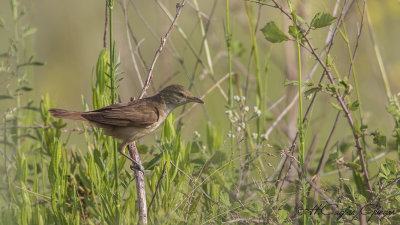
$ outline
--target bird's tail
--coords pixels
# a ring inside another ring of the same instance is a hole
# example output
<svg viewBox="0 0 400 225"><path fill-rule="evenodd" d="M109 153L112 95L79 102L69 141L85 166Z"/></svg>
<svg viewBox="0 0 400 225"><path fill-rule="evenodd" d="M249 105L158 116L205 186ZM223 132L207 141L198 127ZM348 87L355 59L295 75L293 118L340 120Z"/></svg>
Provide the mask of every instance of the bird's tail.
<svg viewBox="0 0 400 225"><path fill-rule="evenodd" d="M86 119L82 117L82 112L75 111L71 111L62 109L49 109L48 111L50 112L53 117L64 119L74 120L87 121Z"/></svg>

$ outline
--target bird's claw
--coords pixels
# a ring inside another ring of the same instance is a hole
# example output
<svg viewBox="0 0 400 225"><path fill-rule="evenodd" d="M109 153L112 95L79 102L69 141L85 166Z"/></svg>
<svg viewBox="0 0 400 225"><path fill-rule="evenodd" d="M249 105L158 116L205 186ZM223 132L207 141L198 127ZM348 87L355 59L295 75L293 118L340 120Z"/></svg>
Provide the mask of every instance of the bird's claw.
<svg viewBox="0 0 400 225"><path fill-rule="evenodd" d="M138 170L144 173L144 167L142 165L138 164L134 163L136 164L132 164L131 163L130 168L135 171L136 170Z"/></svg>

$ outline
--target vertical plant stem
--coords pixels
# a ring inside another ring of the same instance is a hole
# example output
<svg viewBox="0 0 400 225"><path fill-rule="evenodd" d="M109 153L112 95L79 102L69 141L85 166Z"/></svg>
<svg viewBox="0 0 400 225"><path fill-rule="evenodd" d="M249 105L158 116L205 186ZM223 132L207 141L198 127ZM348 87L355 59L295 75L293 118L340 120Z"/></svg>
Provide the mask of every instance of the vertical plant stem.
<svg viewBox="0 0 400 225"><path fill-rule="evenodd" d="M7 187L9 200L11 199L10 184L10 182L8 170L8 166L7 149L7 125L6 112L4 115L4 131L3 142L4 146L3 147L4 167L5 170L4 171L6 176L7 182ZM8 201L8 206L10 206L11 201Z"/></svg>
<svg viewBox="0 0 400 225"><path fill-rule="evenodd" d="M351 48L350 43L348 39L345 23L343 23L344 31L343 37L346 43L350 60L351 66L350 64L351 69L351 73L353 77L356 94L357 98L359 102L359 112L360 120L362 123L363 119L363 114L361 105L361 98L359 89L358 84L357 76L354 65L354 58L352 53L351 52ZM350 75L349 73L348 75Z"/></svg>
<svg viewBox="0 0 400 225"><path fill-rule="evenodd" d="M368 24L370 36L373 44L375 53L379 66L383 83L385 88L387 98L390 100L392 94L391 93L390 87L387 75L383 62L381 54L377 44L376 38L374 33L370 17L369 11L367 5L366 6L366 16Z"/></svg>
<svg viewBox="0 0 400 225"><path fill-rule="evenodd" d="M115 52L115 46L114 48L115 43L113 40L113 2L115 1L110 0L108 1L109 19L109 43L110 65L110 74L109 74L111 81L111 102L112 104L116 103L115 84L114 68L114 64L115 58L114 60ZM120 219L119 204L120 200L119 189L119 185L118 162L118 155L117 144L116 140L112 139L111 142L113 147L114 161L114 170L115 192L115 200L116 220L116 224L120 224L119 217Z"/></svg>
<svg viewBox="0 0 400 225"><path fill-rule="evenodd" d="M106 1L105 8L105 24L104 28L103 43L103 47L106 48L107 46L107 34L108 18L108 4Z"/></svg>
<svg viewBox="0 0 400 225"><path fill-rule="evenodd" d="M304 149L304 134L302 118L303 118L302 97L302 79L301 56L301 48L300 44L301 40L300 31L297 25L297 16L294 12L290 0L287 0L290 11L292 15L293 20L293 24L296 29L296 41L298 64L298 96L299 94L298 103L299 104L298 111L298 118L299 142L299 166L301 169L304 176L306 176L306 173L304 165L305 154ZM306 183L303 176L300 175L302 186L302 195L303 209L307 209L306 194ZM306 225L307 219L306 214L303 214L303 224Z"/></svg>
<svg viewBox="0 0 400 225"><path fill-rule="evenodd" d="M229 88L228 97L229 95L228 102L229 108L232 109L233 107L233 79L232 72L231 53L231 38L230 25L229 6L229 0L226 0L226 40L228 56L228 64L229 84Z"/></svg>
<svg viewBox="0 0 400 225"><path fill-rule="evenodd" d="M194 5L196 10L198 11L197 14L199 22L202 35L204 38L204 47L206 55L207 61L207 62L211 76L214 76L214 72L211 55L210 52L207 38L206 37L206 31L202 20L200 11L197 0L193 0ZM207 24L207 28L208 30L208 26ZM215 1L214 5L216 3Z"/></svg>
<svg viewBox="0 0 400 225"><path fill-rule="evenodd" d="M229 6L229 0L226 0L226 32L225 37L226 35L226 40L228 59L228 67L229 81L228 100L228 107L231 111L233 108L233 76L232 72L231 53L231 40L230 25ZM231 148L233 154L233 146L234 142L233 133L233 126L231 123L230 127L231 137L230 136L231 142Z"/></svg>
<svg viewBox="0 0 400 225"><path fill-rule="evenodd" d="M263 91L260 66L259 60L258 49L256 40L255 33L252 16L250 7L249 6L247 1L244 2L245 6L246 12L248 18L248 22L251 36L252 46L254 54L254 59L256 67L257 92L257 96L256 103L257 107L263 112ZM257 132L258 136L257 140L259 141L261 136L262 122L261 124L262 118L263 117L258 117L257 120Z"/></svg>

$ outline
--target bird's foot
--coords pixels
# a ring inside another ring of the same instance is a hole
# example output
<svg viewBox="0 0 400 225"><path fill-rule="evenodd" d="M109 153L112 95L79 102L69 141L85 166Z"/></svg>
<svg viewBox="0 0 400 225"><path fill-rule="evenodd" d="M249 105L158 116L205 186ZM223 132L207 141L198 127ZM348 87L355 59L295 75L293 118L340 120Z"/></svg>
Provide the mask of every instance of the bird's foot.
<svg viewBox="0 0 400 225"><path fill-rule="evenodd" d="M144 169L145 170L143 166L137 163L134 163L130 165L130 167L133 171L138 170L144 173Z"/></svg>

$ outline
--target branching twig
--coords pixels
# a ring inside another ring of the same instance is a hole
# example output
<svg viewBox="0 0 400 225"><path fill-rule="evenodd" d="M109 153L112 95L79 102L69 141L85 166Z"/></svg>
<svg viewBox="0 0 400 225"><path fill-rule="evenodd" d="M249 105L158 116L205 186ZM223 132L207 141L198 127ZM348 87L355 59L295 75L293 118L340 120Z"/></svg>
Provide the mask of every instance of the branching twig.
<svg viewBox="0 0 400 225"><path fill-rule="evenodd" d="M337 89L335 89L335 96L343 110L344 114L345 114L349 124L352 129L354 138L360 159L361 164L362 168L367 184L369 190L372 194L373 190L371 184L368 172L366 165L365 159L360 139L361 139L361 135L358 133L356 131L353 119L351 114L347 106L346 100L342 97ZM330 82L335 86L335 80L328 67L321 58L316 51L310 40L307 36L304 36L304 39L311 50L316 59L324 70ZM293 20L292 16L284 9L282 7L276 0L272 0L275 4L281 11L283 13L291 20Z"/></svg>
<svg viewBox="0 0 400 225"><path fill-rule="evenodd" d="M187 0L181 0L183 1L179 4L177 4L177 9L176 14L173 21L165 35L161 38L160 46L156 52L152 62L149 69L145 83L139 96L138 99L141 99L144 95L145 94L147 89L149 86L152 79L153 75L152 73L156 62L160 54L164 47L169 36L171 32L173 27L174 27L177 20L181 13L181 9L182 9L186 1Z"/></svg>

